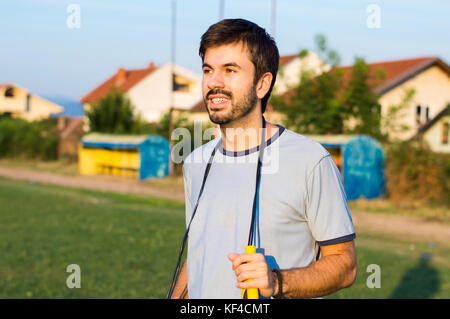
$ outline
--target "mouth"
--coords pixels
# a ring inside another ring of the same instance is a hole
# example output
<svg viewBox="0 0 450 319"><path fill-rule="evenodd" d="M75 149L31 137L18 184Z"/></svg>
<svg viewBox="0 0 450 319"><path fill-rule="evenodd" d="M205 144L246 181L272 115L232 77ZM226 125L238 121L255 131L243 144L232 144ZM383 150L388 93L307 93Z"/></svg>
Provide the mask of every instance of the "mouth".
<svg viewBox="0 0 450 319"><path fill-rule="evenodd" d="M228 97L221 95L222 96L217 96L211 95L208 99L208 105L211 111L212 110L219 110L223 108L229 104L230 103L230 99Z"/></svg>

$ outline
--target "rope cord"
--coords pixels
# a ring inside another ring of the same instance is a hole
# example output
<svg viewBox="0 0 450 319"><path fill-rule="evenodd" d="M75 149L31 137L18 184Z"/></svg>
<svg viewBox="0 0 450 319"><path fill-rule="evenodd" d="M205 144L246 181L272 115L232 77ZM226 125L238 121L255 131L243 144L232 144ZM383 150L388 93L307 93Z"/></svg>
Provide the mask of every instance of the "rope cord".
<svg viewBox="0 0 450 319"><path fill-rule="evenodd" d="M222 139L220 139L211 154L206 167L199 195L186 231L183 237L179 252L178 258L166 298L171 298L178 278L181 272L181 259L183 255L191 224L196 213L205 184L207 178L212 165L213 159ZM258 230L258 239L259 237L259 189L261 178L261 169L263 158L263 153L265 145L265 138L266 122L263 116L262 118L263 124L262 137L259 149L258 163L257 166L256 180L255 193L253 202L252 215L250 226L248 245L252 245L253 241L256 247L256 237L254 237L255 229L256 227Z"/></svg>

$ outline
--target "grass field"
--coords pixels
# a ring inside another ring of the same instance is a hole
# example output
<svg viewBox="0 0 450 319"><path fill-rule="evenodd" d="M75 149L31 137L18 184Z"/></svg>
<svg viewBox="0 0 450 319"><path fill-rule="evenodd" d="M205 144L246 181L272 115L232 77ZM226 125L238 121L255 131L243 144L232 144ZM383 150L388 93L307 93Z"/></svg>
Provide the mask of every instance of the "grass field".
<svg viewBox="0 0 450 319"><path fill-rule="evenodd" d="M131 195L98 192L16 181L0 178L0 298L164 298L171 276L184 227L184 205L174 201ZM357 230L358 277L354 285L329 296L333 298L450 298L450 249L423 242L407 242L385 237L368 236ZM78 264L81 269L81 289L69 289L66 285L67 274L66 267L70 264ZM366 270L369 264L378 264L381 270L381 288L367 288L366 281L370 274Z"/></svg>

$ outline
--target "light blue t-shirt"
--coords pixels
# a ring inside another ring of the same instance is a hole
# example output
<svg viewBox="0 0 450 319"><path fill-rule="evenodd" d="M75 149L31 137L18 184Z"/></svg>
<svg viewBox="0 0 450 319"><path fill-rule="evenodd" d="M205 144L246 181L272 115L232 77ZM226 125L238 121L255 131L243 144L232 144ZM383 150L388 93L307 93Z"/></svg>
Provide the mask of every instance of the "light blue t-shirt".
<svg viewBox="0 0 450 319"><path fill-rule="evenodd" d="M259 230L256 235L258 252L264 253L266 260L271 268L285 269L303 267L315 262L319 246L335 244L352 240L356 237L339 171L329 153L318 143L306 137L281 127L277 133L268 140L264 149L264 158L261 174L259 201ZM188 291L190 298L241 298L241 290L235 287L237 280L227 255L232 252L243 253L248 241L256 179L256 175L259 146L243 152L228 152L223 149L219 137L194 150L187 158L183 166L186 204L186 221L188 225L199 194L206 166L214 147L220 143L216 153L195 215L189 232L187 257Z"/></svg>

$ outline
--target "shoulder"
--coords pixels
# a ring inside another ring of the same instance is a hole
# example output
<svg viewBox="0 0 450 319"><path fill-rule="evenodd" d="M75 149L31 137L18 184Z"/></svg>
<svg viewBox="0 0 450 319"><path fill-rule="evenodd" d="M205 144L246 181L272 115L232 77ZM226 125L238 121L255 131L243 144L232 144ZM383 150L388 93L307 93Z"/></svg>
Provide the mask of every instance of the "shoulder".
<svg viewBox="0 0 450 319"><path fill-rule="evenodd" d="M282 139L280 139L280 151L285 156L289 156L289 157L298 161L302 164L309 167L313 167L318 163L325 157L330 155L328 151L319 143L308 137L285 128L282 135L284 135Z"/></svg>

